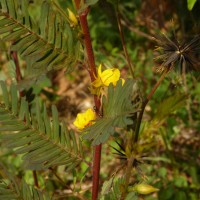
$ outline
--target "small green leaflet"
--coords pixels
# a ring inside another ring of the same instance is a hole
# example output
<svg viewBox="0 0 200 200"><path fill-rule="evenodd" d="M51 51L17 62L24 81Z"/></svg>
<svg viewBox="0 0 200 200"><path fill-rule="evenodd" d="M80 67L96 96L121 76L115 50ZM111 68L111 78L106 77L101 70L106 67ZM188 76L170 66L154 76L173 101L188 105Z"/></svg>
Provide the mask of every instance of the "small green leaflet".
<svg viewBox="0 0 200 200"><path fill-rule="evenodd" d="M122 85L121 79L117 84L115 88L112 84L109 85L108 90L108 96L103 96L102 100L103 114L103 118L100 118L96 120L95 124L84 129L83 132L84 134L82 138L85 139L89 140L93 140L92 145L97 145L106 141L109 137L109 136L114 134L116 126L118 128L124 128L128 125L132 124L133 123L131 119L132 114L136 112L135 108L137 106L132 104L133 100L133 96L135 96L136 91L136 87L134 87L135 82L131 79L126 80L126 81L122 87Z"/></svg>

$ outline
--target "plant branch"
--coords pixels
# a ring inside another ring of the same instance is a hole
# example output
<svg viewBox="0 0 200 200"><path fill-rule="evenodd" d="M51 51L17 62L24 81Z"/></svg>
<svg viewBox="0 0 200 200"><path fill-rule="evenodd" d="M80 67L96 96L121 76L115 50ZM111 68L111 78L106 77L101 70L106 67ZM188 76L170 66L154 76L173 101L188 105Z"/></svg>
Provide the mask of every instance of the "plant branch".
<svg viewBox="0 0 200 200"><path fill-rule="evenodd" d="M36 171L34 170L32 171L34 180L34 184L38 189L39 187L39 185Z"/></svg>
<svg viewBox="0 0 200 200"><path fill-rule="evenodd" d="M136 125L135 132L134 142L137 142L138 140L140 128L141 123L144 111L146 106L151 98L155 92L156 90L159 86L165 77L169 70L170 69L166 69L161 76L150 92L147 97L143 102L141 107L141 111L140 111Z"/></svg>
<svg viewBox="0 0 200 200"><path fill-rule="evenodd" d="M22 80L22 77L20 69L19 64L18 56L16 51L12 51L11 54L13 60L15 64L16 70L15 69L16 73L16 81L18 82Z"/></svg>
<svg viewBox="0 0 200 200"><path fill-rule="evenodd" d="M95 63L94 55L92 46L90 34L87 20L87 16L89 12L89 8L87 7L84 11L79 14L79 18L81 27L83 32L84 38L84 44L86 52L88 65L89 65L89 72L90 78L92 82L95 80L95 77L97 74ZM99 182L100 167L101 153L101 149L102 145L101 144L94 147L93 167L93 172L92 170L93 175L92 180L92 200L96 200L98 198ZM101 105L100 98L99 98L95 95L94 94L94 99L96 110L95 109L97 116L101 112L100 109ZM80 0L75 0L76 9L78 10L80 7Z"/></svg>
<svg viewBox="0 0 200 200"><path fill-rule="evenodd" d="M132 76L134 79L134 72L133 67L131 63L130 56L129 56L125 41L124 34L122 28L122 26L120 14L118 8L116 11L116 16L118 24L118 27L119 31L122 44L125 56L130 70Z"/></svg>
<svg viewBox="0 0 200 200"><path fill-rule="evenodd" d="M139 35L150 40L150 41L155 39L152 38L154 37L152 36L151 35L141 31L141 30L138 29L132 26L132 24L128 21L129 20L125 18L125 17L124 15L122 20L121 18L121 21L122 25L126 26L129 30L137 34L138 35Z"/></svg>
<svg viewBox="0 0 200 200"><path fill-rule="evenodd" d="M124 200L125 198L125 197L129 183L129 182L131 175L132 168L133 164L134 158L131 156L128 160L126 171L125 178L125 182L124 189L121 196L121 200Z"/></svg>

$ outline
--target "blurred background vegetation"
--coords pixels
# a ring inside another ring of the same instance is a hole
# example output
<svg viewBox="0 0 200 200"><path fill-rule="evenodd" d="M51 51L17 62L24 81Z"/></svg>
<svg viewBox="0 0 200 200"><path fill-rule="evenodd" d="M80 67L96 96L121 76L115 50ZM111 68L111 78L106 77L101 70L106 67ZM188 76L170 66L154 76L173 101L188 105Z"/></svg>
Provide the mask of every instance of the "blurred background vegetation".
<svg viewBox="0 0 200 200"><path fill-rule="evenodd" d="M132 1L128 0L119 1L119 13L116 13L113 4L114 0L99 0L98 3L91 7L91 11L89 17L89 24L95 55L97 65L101 63L106 67L116 67L120 69L124 78L126 78L130 76L126 59L124 54L117 23L116 14L120 14L120 17L123 29L125 41L135 72L135 77L139 82L141 94L145 97L161 75L155 71L157 64L154 60L156 43L151 39L159 34L164 33L170 37L174 34L180 42L188 41L195 35L200 34L200 0L196 1L193 8L189 10L187 0L181 0L177 1L171 0L136 0ZM155 200L200 200L200 72L191 72L187 74L187 103L178 106L179 110L169 115L160 123L156 125L151 123L156 117L159 108L173 102L174 98L184 92L182 80L180 76L177 72L171 72L156 92L146 109L143 125L151 127L151 129L159 139L159 141L150 153L152 158L140 167L147 178L147 181L160 189L158 193L146 197L142 196L138 199ZM60 117L66 120L70 124L74 119L77 113L84 108L91 107L93 104L88 88L90 80L86 72L79 66L76 66L75 72L71 74L64 74L62 70L49 74L38 81L33 88L33 95L41 95L49 105L56 104L60 113ZM64 168L59 167L58 173L72 189L74 185L78 185L76 191L85 190L90 187L91 175L84 165L74 172L76 179L65 173ZM116 165L119 161L115 158L110 145L116 145L110 140L109 144L105 144L103 148L101 176L101 182L108 180L111 176ZM12 77L13 67L13 61L7 56L8 49L6 44L0 40L0 77L8 81ZM54 191L55 195L62 191L65 186L62 185L52 171L52 174L41 173L39 177L40 185L46 186L49 191ZM23 172L20 168L21 161L19 156L13 157L12 152L0 152L1 160L9 160L17 171L16 175L20 176L24 173L28 183L33 184L32 174L28 171ZM38 20L40 0L34 0L34 4L30 0L30 10L34 19ZM66 11L68 7L75 12L71 1L61 0L57 0L61 7ZM85 191L84 196L89 199L91 195ZM85 151L91 152L86 143ZM69 197L66 199L77 199L80 197ZM83 177L83 172L87 172ZM81 185L83 180L85 185ZM23 60L20 61L23 66Z"/></svg>

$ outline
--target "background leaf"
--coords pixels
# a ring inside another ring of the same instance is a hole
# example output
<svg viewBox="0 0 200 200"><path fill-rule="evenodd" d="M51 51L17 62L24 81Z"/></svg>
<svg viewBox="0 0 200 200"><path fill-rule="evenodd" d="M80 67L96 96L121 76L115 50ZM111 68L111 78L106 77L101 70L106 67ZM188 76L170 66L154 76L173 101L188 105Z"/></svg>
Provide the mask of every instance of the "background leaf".
<svg viewBox="0 0 200 200"><path fill-rule="evenodd" d="M187 0L187 5L189 11L190 9L190 12L193 8L197 0Z"/></svg>

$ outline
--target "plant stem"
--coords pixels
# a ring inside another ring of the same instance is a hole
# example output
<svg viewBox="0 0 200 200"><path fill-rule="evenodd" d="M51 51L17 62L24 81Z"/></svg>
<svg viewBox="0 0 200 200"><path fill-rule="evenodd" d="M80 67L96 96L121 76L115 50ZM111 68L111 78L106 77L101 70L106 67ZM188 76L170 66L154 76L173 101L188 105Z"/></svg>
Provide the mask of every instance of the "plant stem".
<svg viewBox="0 0 200 200"><path fill-rule="evenodd" d="M15 64L16 70L16 78L17 82L21 81L22 79L22 77L19 65L18 56L16 51L12 51L11 54L12 57Z"/></svg>
<svg viewBox="0 0 200 200"><path fill-rule="evenodd" d="M165 77L169 70L170 69L166 69L161 76L150 92L147 97L143 102L141 107L141 111L140 111L136 125L135 132L134 142L136 143L138 141L140 128L141 123L144 111L146 106L160 84Z"/></svg>
<svg viewBox="0 0 200 200"><path fill-rule="evenodd" d="M32 171L34 180L34 185L38 188L39 188L38 179L37 178L37 174L35 170Z"/></svg>
<svg viewBox="0 0 200 200"><path fill-rule="evenodd" d="M124 36L124 34L122 28L121 19L120 14L118 8L116 11L116 16L118 24L118 27L119 31L122 44L125 55L130 71L133 78L134 78L134 74L133 67L131 63L130 56L129 56L125 41Z"/></svg>
<svg viewBox="0 0 200 200"><path fill-rule="evenodd" d="M93 178L92 189L92 200L96 200L98 197L99 183L100 167L101 155L101 151L102 145L100 144L101 145L97 145L94 150L93 165L93 176L92 180Z"/></svg>
<svg viewBox="0 0 200 200"><path fill-rule="evenodd" d="M188 92L188 88L186 74L186 64L185 64L186 62L184 58L183 67L182 75L183 83L183 87L185 94L189 94L189 93ZM188 112L189 122L191 124L193 123L192 112L191 113L190 99L191 99L190 94L188 97L188 99L186 103L186 108Z"/></svg>
<svg viewBox="0 0 200 200"><path fill-rule="evenodd" d="M84 11L79 14L79 18L81 27L83 32L84 38L84 43L87 57L87 61L89 66L89 72L91 81L94 81L97 74L97 70L96 69L94 55L91 40L89 29L88 27L87 16L89 12L89 8L86 8ZM93 167L92 175L93 173L92 180L92 200L96 200L98 198L99 182L100 166L101 154L101 150L102 146L101 144L94 147ZM95 95L94 96L94 101L96 109L96 114L99 115L101 111L100 112L101 103L99 98ZM76 9L78 10L80 7L80 0L75 0Z"/></svg>
<svg viewBox="0 0 200 200"><path fill-rule="evenodd" d="M126 169L125 180L124 191L123 191L121 196L121 200L124 200L125 198L125 197L129 183L130 177L131 177L131 173L133 165L134 158L131 156L128 160L127 168Z"/></svg>

